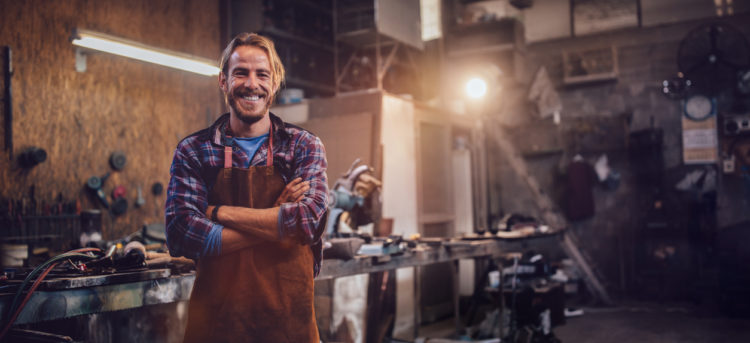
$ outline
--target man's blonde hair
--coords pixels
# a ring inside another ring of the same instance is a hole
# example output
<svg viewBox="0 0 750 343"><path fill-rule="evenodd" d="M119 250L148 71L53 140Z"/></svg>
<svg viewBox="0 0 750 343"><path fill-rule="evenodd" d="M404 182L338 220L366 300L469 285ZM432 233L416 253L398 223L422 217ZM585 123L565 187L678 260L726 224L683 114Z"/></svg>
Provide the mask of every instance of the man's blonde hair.
<svg viewBox="0 0 750 343"><path fill-rule="evenodd" d="M225 77L228 78L228 62L230 57L236 48L240 46L253 46L261 49L265 51L268 57L271 68L272 85L276 91L271 96L271 101L275 100L275 95L280 89L285 76L285 70L283 65L272 40L268 38L255 33L240 33L232 39L223 52L220 61L220 68Z"/></svg>

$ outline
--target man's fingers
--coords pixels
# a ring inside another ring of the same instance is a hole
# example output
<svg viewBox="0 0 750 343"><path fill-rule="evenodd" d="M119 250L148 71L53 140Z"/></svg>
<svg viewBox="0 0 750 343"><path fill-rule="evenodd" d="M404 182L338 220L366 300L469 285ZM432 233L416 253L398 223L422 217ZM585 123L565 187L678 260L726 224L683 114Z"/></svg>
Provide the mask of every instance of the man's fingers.
<svg viewBox="0 0 750 343"><path fill-rule="evenodd" d="M301 189L305 187L307 187L308 190L309 188L309 181L304 181L306 182L301 182L290 188L289 187L290 193L295 194Z"/></svg>
<svg viewBox="0 0 750 343"><path fill-rule="evenodd" d="M277 206L283 203L292 202L296 202L301 201L304 197L304 193L310 190L309 181L302 181L302 178L298 177L289 182L285 187L276 202Z"/></svg>
<svg viewBox="0 0 750 343"><path fill-rule="evenodd" d="M283 191L282 195L288 196L290 194L295 192L297 188L304 184L306 182L302 182L302 178L296 178L286 185Z"/></svg>
<svg viewBox="0 0 750 343"><path fill-rule="evenodd" d="M296 178L286 185L282 192L277 199L275 203L276 206L288 201L288 199L290 196L290 189L300 182L302 178Z"/></svg>
<svg viewBox="0 0 750 343"><path fill-rule="evenodd" d="M304 198L304 194L310 189L309 183L306 183L303 188L300 189L298 193L297 192L295 198L294 202L298 202L302 200Z"/></svg>
<svg viewBox="0 0 750 343"><path fill-rule="evenodd" d="M299 201L299 198L304 195L305 191L306 193L310 188L309 184L305 184L301 186L296 190L294 191L288 196L289 200L293 202Z"/></svg>
<svg viewBox="0 0 750 343"><path fill-rule="evenodd" d="M286 188L290 188L295 186L302 182L302 178L300 177L298 177L289 182L286 186Z"/></svg>

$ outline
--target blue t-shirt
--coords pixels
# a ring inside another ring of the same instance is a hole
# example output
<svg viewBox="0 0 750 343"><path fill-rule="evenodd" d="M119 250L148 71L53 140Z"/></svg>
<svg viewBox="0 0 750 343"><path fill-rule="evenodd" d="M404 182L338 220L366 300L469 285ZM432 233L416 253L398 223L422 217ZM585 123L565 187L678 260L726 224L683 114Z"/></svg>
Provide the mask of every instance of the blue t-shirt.
<svg viewBox="0 0 750 343"><path fill-rule="evenodd" d="M247 138L234 138L234 140L240 147L249 157L247 164L245 168L249 167L250 162L257 151L260 147L268 138L268 133L260 136Z"/></svg>

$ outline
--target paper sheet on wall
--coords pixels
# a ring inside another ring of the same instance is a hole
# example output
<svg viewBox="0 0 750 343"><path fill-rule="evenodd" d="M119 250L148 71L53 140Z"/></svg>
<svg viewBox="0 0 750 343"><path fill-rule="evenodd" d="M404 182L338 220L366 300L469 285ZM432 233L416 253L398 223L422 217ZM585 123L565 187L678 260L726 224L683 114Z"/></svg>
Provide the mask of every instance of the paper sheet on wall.
<svg viewBox="0 0 750 343"><path fill-rule="evenodd" d="M702 121L695 121L684 117L682 118L683 140L683 160L685 164L701 164L714 163L718 161L718 142L716 126L716 118L715 116Z"/></svg>

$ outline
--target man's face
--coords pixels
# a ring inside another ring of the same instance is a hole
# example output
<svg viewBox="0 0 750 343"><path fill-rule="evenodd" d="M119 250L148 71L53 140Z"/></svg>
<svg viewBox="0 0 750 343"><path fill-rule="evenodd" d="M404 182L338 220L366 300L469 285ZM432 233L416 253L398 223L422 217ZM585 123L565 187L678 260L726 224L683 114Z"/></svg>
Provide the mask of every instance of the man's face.
<svg viewBox="0 0 750 343"><path fill-rule="evenodd" d="M269 111L273 95L276 91L273 87L271 67L267 55L264 50L253 46L238 46L228 60L227 76L220 72L219 80L221 88L225 95L230 107L230 112L244 123L251 125L264 117Z"/></svg>

